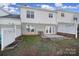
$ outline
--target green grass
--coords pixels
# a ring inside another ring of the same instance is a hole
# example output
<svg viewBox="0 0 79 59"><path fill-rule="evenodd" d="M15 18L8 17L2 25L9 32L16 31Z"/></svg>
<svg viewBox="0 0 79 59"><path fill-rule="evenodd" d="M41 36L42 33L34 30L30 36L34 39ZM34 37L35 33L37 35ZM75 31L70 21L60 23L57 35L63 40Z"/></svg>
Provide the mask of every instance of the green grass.
<svg viewBox="0 0 79 59"><path fill-rule="evenodd" d="M11 50L6 50L2 52L1 53L0 55L53 55L54 53L54 52L62 50L63 52L63 48L68 47L73 47L71 48L75 47L79 45L79 40L77 39L78 40L73 39L75 40L71 39L73 40L54 40L56 41L48 40L46 41L45 39L45 41L40 38L40 36L23 36L21 37L20 38L20 39L18 43L18 45L15 49ZM18 37L18 39L19 39L19 38Z"/></svg>
<svg viewBox="0 0 79 59"><path fill-rule="evenodd" d="M62 49L66 47L72 47L73 46L74 47L78 45L79 45L79 40L74 40L76 39L72 40L74 39L70 40L60 40L50 41L52 40L48 41L42 41L40 37L38 36L23 36L22 38L25 43L26 41L27 47L31 47L30 48L40 52L40 55L42 55L42 53L52 51L56 51ZM61 47L62 47L62 48L61 49Z"/></svg>

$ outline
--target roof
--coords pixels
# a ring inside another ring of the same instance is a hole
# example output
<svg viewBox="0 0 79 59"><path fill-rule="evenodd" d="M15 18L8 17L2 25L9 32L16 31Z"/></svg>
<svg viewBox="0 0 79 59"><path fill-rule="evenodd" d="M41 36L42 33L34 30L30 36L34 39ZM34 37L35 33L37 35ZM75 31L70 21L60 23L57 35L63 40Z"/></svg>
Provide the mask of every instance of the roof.
<svg viewBox="0 0 79 59"><path fill-rule="evenodd" d="M8 14L10 15L2 16L0 18L13 18L20 19L20 15L16 15Z"/></svg>
<svg viewBox="0 0 79 59"><path fill-rule="evenodd" d="M51 12L55 12L57 11L49 9L41 8L35 8L23 6L19 7L22 8L30 9L39 10Z"/></svg>
<svg viewBox="0 0 79 59"><path fill-rule="evenodd" d="M0 7L0 10L4 11L5 13L10 14L9 12Z"/></svg>
<svg viewBox="0 0 79 59"><path fill-rule="evenodd" d="M0 8L0 10L1 10L9 15L1 16L0 17L1 18L13 18L20 19L20 15L12 14L2 8Z"/></svg>

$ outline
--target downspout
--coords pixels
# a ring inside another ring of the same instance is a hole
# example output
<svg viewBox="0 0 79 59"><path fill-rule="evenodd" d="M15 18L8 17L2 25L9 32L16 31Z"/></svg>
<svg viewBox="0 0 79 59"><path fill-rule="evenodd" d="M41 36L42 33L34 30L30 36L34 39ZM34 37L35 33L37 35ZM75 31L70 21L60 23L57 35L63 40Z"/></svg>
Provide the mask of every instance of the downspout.
<svg viewBox="0 0 79 59"><path fill-rule="evenodd" d="M77 40L77 16L76 18L74 14L74 16L75 26L75 37Z"/></svg>
<svg viewBox="0 0 79 59"><path fill-rule="evenodd" d="M59 12L56 12L56 17L55 15L56 19L56 24L57 22L56 27L56 35L58 31L58 25L57 14Z"/></svg>
<svg viewBox="0 0 79 59"><path fill-rule="evenodd" d="M23 35L22 32L22 22L20 17L21 27L21 35Z"/></svg>
<svg viewBox="0 0 79 59"><path fill-rule="evenodd" d="M75 21L76 29L76 33L75 37L77 40L77 21Z"/></svg>
<svg viewBox="0 0 79 59"><path fill-rule="evenodd" d="M22 32L22 26L21 15L21 6L20 9L20 17L21 29L21 35L23 35Z"/></svg>
<svg viewBox="0 0 79 59"><path fill-rule="evenodd" d="M14 24L15 36L16 39L16 24Z"/></svg>

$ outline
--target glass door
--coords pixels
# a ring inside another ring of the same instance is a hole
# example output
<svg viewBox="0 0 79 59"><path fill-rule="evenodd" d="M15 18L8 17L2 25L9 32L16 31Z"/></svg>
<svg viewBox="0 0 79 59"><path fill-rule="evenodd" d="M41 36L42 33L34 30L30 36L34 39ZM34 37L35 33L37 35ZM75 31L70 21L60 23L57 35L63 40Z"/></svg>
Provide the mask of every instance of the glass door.
<svg viewBox="0 0 79 59"><path fill-rule="evenodd" d="M52 27L50 26L46 26L45 29L45 34L52 34Z"/></svg>

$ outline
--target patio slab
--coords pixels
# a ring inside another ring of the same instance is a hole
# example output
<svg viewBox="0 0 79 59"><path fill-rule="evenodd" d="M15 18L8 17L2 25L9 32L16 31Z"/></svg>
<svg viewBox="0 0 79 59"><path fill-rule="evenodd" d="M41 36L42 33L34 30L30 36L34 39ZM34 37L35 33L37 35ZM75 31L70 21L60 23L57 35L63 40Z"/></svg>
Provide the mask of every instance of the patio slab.
<svg viewBox="0 0 79 59"><path fill-rule="evenodd" d="M65 36L55 35L44 35L51 38L56 37L62 37L63 38Z"/></svg>
<svg viewBox="0 0 79 59"><path fill-rule="evenodd" d="M56 35L45 35L41 37L43 38L47 38L52 40L56 39L63 40L64 38L64 36Z"/></svg>

